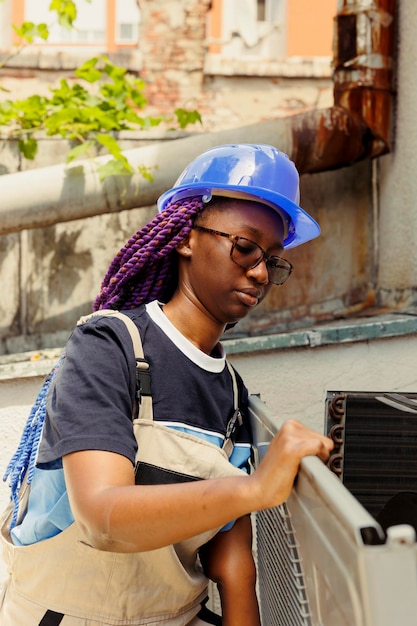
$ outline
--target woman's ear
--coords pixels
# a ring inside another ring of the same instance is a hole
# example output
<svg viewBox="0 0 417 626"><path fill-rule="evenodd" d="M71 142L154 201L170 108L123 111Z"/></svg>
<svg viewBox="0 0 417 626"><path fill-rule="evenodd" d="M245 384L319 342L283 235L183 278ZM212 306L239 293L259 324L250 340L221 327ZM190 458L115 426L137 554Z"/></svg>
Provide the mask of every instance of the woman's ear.
<svg viewBox="0 0 417 626"><path fill-rule="evenodd" d="M192 251L190 239L190 235L189 235L183 239L177 246L176 249L177 253L185 257L190 257L192 253Z"/></svg>

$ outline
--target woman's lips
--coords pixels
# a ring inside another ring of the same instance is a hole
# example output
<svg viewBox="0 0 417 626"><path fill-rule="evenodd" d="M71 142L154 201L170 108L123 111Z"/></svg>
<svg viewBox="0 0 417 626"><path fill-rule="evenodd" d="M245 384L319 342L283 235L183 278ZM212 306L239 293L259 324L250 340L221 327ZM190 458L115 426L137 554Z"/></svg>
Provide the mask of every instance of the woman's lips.
<svg viewBox="0 0 417 626"><path fill-rule="evenodd" d="M237 290L238 297L245 306L252 307L256 306L259 302L261 297L261 293L257 290L253 289L248 289L246 290Z"/></svg>

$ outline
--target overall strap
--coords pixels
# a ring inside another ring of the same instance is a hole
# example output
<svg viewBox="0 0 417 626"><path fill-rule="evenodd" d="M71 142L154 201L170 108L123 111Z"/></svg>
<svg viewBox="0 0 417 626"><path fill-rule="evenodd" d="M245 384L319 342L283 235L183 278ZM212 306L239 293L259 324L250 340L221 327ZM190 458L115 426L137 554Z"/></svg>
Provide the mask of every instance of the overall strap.
<svg viewBox="0 0 417 626"><path fill-rule="evenodd" d="M144 358L143 349L139 331L135 323L127 316L119 311L108 309L102 309L91 314L80 318L77 325L83 324L93 317L102 316L111 316L120 319L125 323L130 335L132 339L136 361L136 377L137 381L136 390L136 401L133 413L133 418L137 416L139 420L146 419L153 420L152 399L151 393L149 364ZM228 369L232 380L233 392L234 413L227 424L225 437L222 448L229 458L233 451L236 431L243 422L243 418L238 405L239 401L238 387L234 370L230 363L226 359L226 365Z"/></svg>
<svg viewBox="0 0 417 626"><path fill-rule="evenodd" d="M226 364L232 379L234 402L234 412L227 424L224 442L222 448L226 453L229 458L233 451L236 431L243 422L243 418L239 406L239 400L238 387L235 372L230 363L226 359Z"/></svg>
<svg viewBox="0 0 417 626"><path fill-rule="evenodd" d="M110 309L101 309L89 315L83 316L78 320L77 325L85 324L90 318L102 316L115 317L124 322L132 340L136 363L136 394L135 405L133 411L133 418L146 419L153 419L151 387L151 380L149 364L144 357L142 343L139 331L136 325L130 317L118 311Z"/></svg>

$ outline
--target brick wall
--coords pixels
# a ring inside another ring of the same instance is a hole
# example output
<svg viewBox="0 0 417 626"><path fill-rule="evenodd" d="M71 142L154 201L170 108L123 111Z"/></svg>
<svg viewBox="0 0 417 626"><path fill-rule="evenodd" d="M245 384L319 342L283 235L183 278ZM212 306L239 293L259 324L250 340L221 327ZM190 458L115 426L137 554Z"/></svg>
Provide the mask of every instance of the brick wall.
<svg viewBox="0 0 417 626"><path fill-rule="evenodd" d="M141 75L148 84L147 94L151 105L156 107L161 113L167 113L180 103L187 102L201 92L204 80L203 71L204 66L207 13L210 6L210 0L147 0L141 3L142 21L140 36L140 47L142 55Z"/></svg>

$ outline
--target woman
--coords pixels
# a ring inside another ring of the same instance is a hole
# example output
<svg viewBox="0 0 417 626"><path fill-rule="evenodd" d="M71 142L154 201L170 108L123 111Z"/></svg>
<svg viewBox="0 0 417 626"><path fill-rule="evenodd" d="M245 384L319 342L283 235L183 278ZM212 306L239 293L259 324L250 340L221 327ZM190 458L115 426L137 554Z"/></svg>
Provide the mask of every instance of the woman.
<svg viewBox="0 0 417 626"><path fill-rule="evenodd" d="M65 357L49 392L46 416L31 487L27 512L20 514L3 545L12 570L0 616L2 626L78 626L166 624L172 626L219 623L204 606L208 577L218 582L224 626L259 626L249 513L282 504L290 493L302 457L314 454L326 461L333 443L294 420L284 424L255 473L245 473L250 453L250 433L247 408L247 391L238 375L227 364L220 339L226 329L236 324L263 300L273 285L282 285L292 272L292 265L281 257L283 249L300 244L320 234L317 224L298 206L299 178L292 161L273 147L262 145L230 145L213 148L191 162L173 187L158 200L159 214L127 243L111 263L94 306L98 315L79 325L68 342ZM151 393L152 413L145 419L135 413L137 386L134 355L129 332L121 319L99 313L104 309L122 309L139 330L151 387L141 381L140 407Z"/></svg>

